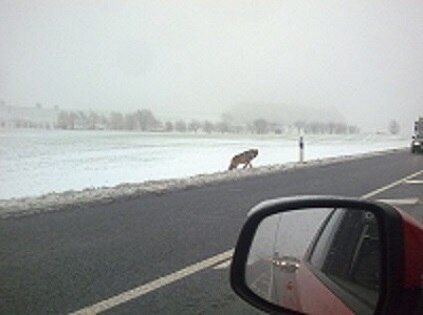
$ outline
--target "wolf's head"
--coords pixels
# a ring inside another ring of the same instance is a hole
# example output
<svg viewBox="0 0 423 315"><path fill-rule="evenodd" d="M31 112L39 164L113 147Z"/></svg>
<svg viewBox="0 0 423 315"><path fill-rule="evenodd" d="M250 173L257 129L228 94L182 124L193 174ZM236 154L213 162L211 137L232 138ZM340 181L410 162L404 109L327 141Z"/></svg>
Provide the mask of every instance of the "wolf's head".
<svg viewBox="0 0 423 315"><path fill-rule="evenodd" d="M249 153L252 158L255 158L258 154L258 149L251 149L250 148Z"/></svg>

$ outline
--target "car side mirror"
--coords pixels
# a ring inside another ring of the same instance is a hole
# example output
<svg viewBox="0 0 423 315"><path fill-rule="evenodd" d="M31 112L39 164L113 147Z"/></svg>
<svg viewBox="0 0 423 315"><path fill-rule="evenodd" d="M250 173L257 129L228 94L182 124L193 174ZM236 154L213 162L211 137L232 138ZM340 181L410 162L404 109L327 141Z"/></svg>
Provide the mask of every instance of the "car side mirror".
<svg viewBox="0 0 423 315"><path fill-rule="evenodd" d="M299 197L277 199L262 203L253 208L240 234L231 265L231 285L234 291L245 300L260 309L271 313L290 314L388 314L398 306L394 304L400 295L404 278L402 220L400 215L392 206L355 199L332 197Z"/></svg>

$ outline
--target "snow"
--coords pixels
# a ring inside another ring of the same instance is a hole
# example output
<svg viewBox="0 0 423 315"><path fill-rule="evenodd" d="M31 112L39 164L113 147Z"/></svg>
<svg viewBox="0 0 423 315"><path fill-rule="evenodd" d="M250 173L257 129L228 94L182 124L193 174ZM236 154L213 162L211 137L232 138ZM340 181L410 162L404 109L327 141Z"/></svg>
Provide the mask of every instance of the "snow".
<svg viewBox="0 0 423 315"><path fill-rule="evenodd" d="M336 163L378 154L384 154L406 146L408 141L399 138L368 136L364 138L352 137L305 137L306 153L306 163L297 163L298 156L297 137L264 136L260 137L234 136L227 137L217 136L165 134L145 134L126 132L86 131L4 131L0 131L0 199L0 217L4 217L53 210L69 206L80 206L92 203L106 203L121 198L133 198L148 193L160 194L164 192L236 180L242 178L302 168ZM233 155L249 148L259 148L259 156L253 162L254 168L244 170L226 171L230 160Z"/></svg>

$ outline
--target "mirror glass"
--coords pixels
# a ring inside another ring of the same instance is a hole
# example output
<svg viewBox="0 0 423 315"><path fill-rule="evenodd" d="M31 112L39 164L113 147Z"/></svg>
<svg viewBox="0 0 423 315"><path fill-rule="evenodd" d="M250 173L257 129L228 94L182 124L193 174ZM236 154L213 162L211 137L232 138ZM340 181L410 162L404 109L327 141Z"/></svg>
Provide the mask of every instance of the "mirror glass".
<svg viewBox="0 0 423 315"><path fill-rule="evenodd" d="M379 295L381 266L379 234L378 224L373 214L365 210L351 209L314 209L300 209L273 215L265 218L258 227L250 249L246 267L245 280L248 287L257 295L273 304L304 313L316 313L316 307L322 307L322 311L335 307L337 302L344 304L354 312L362 314L372 314L376 308Z"/></svg>

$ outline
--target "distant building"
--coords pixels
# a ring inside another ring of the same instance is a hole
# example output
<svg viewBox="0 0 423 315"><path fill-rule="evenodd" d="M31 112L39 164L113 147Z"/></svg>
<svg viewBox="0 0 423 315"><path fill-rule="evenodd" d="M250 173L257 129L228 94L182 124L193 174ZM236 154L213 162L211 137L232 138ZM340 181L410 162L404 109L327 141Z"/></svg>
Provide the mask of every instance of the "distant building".
<svg viewBox="0 0 423 315"><path fill-rule="evenodd" d="M9 106L4 104L0 104L0 128L54 128L57 121L57 117L59 112L58 109L46 109L39 106L35 107L19 107Z"/></svg>

